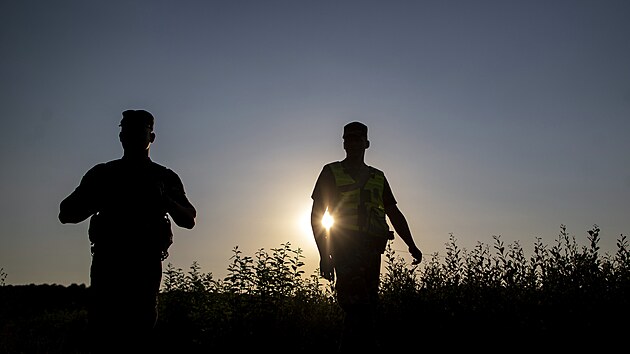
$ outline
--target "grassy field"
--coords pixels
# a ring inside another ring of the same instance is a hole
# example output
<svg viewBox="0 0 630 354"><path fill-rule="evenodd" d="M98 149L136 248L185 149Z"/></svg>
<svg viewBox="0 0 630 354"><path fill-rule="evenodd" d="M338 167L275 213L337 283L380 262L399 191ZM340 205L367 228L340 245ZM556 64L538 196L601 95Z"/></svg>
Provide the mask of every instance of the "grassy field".
<svg viewBox="0 0 630 354"><path fill-rule="evenodd" d="M533 254L527 257L518 243L506 245L496 236L492 246L480 243L470 251L460 249L452 234L444 255L432 254L418 266L409 265L388 246L384 256L386 266L381 280L380 343L388 352L473 349L493 352L536 350L612 349L627 344L630 297L630 257L626 236L620 235L615 254L600 254L598 245L600 229L595 225L588 232L586 246L580 246L563 225L553 246L534 243ZM225 279L214 279L212 273L203 273L195 261L186 272L169 264L165 268L160 299L160 311L153 352L176 353L198 353L264 350L283 353L334 352L338 344L342 315L335 301L333 286L316 275L304 275L302 251L283 243L279 248L257 252L254 256L243 255L236 246ZM86 286L31 285L15 286L0 284L0 353L86 353Z"/></svg>

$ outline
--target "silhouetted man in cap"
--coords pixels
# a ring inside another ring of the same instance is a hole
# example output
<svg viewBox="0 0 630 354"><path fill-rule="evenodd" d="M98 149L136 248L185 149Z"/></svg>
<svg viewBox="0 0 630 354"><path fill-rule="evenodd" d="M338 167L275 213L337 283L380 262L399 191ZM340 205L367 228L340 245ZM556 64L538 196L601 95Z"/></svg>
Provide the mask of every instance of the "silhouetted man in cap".
<svg viewBox="0 0 630 354"><path fill-rule="evenodd" d="M138 351L152 347L148 340L157 319L157 301L162 275L162 262L168 255L168 249L172 242L171 218L180 227L191 229L195 226L196 210L188 199L179 176L172 170L154 162L149 157L150 147L155 139L153 115L145 110L127 110L122 113L119 137L124 151L122 158L96 165L87 171L74 191L60 203L59 220L63 223L78 223L90 218L89 237L91 242L92 260L90 272L90 300L88 317L92 352L105 352L109 353Z"/></svg>
<svg viewBox="0 0 630 354"><path fill-rule="evenodd" d="M312 194L313 203L311 217L311 225L320 256L320 275L331 282L336 279L335 287L338 302L345 314L343 331L340 348L340 352L371 352L376 349L378 333L375 329L375 318L378 301L381 255L385 250L387 241L394 238L394 232L390 231L386 219L387 215L395 231L406 244L415 264L421 261L422 253L415 244L407 222L399 208L384 173L364 163L365 151L370 145L367 135L367 126L359 122L351 122L344 126L343 135L343 145L346 155L344 160L326 164L320 172ZM327 210L335 220L333 225L328 232L321 220ZM392 324L381 324L387 326Z"/></svg>

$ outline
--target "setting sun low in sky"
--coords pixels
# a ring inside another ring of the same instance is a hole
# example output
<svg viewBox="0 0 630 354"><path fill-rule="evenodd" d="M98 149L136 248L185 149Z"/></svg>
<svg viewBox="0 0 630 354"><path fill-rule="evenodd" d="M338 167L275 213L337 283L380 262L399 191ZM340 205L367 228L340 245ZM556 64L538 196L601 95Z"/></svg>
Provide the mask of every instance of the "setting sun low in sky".
<svg viewBox="0 0 630 354"><path fill-rule="evenodd" d="M327 210L324 215L322 219L322 224L326 229L328 232L334 223L334 219L333 218Z"/></svg>

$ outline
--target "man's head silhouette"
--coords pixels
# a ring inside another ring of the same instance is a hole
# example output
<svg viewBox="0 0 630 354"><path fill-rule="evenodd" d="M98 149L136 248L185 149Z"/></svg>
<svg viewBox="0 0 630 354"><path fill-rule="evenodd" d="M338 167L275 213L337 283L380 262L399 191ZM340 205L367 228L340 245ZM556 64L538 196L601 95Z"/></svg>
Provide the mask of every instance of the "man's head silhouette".
<svg viewBox="0 0 630 354"><path fill-rule="evenodd" d="M155 133L153 132L154 124L154 118L152 114L145 110L126 110L122 113L123 117L120 123L121 130L119 134L119 137L126 154L130 156L138 154L147 155L151 143L153 143L155 139Z"/></svg>
<svg viewBox="0 0 630 354"><path fill-rule="evenodd" d="M347 124L344 126L343 137L344 139L351 136L355 136L367 138L368 127L364 124L360 122L354 121L356 122L351 122Z"/></svg>
<svg viewBox="0 0 630 354"><path fill-rule="evenodd" d="M154 126L154 119L153 115L149 112L145 110L125 110L122 114L123 117L120 123L120 128L138 128L145 127L153 130Z"/></svg>
<svg viewBox="0 0 630 354"><path fill-rule="evenodd" d="M344 126L343 135L343 144L344 148L349 155L356 156L363 153L370 145L367 135L368 127L364 124L358 121L354 121L349 123Z"/></svg>

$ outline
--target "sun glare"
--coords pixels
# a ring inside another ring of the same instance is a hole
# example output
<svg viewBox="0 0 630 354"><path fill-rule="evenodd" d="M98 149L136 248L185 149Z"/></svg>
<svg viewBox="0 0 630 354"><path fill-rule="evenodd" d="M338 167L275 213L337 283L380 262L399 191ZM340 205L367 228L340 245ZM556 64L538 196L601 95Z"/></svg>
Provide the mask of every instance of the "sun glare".
<svg viewBox="0 0 630 354"><path fill-rule="evenodd" d="M331 228L334 223L334 219L333 218L328 211L326 211L322 219L322 225L328 230Z"/></svg>

